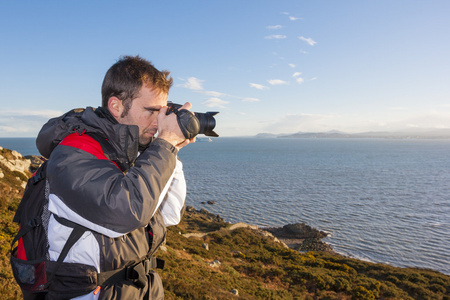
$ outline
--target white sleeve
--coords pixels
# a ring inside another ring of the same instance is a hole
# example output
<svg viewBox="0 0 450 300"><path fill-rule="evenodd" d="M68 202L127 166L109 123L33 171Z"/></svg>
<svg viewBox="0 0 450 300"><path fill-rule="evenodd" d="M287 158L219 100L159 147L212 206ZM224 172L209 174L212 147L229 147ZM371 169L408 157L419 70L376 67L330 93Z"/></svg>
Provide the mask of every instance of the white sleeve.
<svg viewBox="0 0 450 300"><path fill-rule="evenodd" d="M174 172L173 177L167 192L160 206L160 210L165 224L167 226L177 225L181 220L181 213L183 209L185 203L186 195L186 184L183 170L181 161L177 160L176 167Z"/></svg>

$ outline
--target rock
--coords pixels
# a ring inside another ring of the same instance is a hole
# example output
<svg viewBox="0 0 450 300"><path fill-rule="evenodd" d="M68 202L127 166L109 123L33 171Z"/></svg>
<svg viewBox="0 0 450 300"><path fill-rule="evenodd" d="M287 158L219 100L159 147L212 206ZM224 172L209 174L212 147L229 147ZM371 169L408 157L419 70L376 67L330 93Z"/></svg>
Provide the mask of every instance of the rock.
<svg viewBox="0 0 450 300"><path fill-rule="evenodd" d="M208 251L209 251L209 244L208 243L204 243L203 242L202 247Z"/></svg>
<svg viewBox="0 0 450 300"><path fill-rule="evenodd" d="M309 238L304 240L302 244L296 249L294 250L303 251L318 251L333 252L333 250L331 246L321 241L317 238Z"/></svg>
<svg viewBox="0 0 450 300"><path fill-rule="evenodd" d="M30 165L29 169L31 173L34 173L45 160L46 159L42 156L34 155L28 155L24 157L28 159L31 161L31 165Z"/></svg>
<svg viewBox="0 0 450 300"><path fill-rule="evenodd" d="M208 203L206 204L214 205L215 203L215 201L210 200L206 202Z"/></svg>
<svg viewBox="0 0 450 300"><path fill-rule="evenodd" d="M295 224L290 224L286 225L281 228L265 228L265 230L270 232L279 238L294 238L298 239L315 238L325 238L328 234L322 231L320 231L310 226L303 223L297 223Z"/></svg>
<svg viewBox="0 0 450 300"><path fill-rule="evenodd" d="M185 210L188 212L195 212L196 211L194 207L190 206L186 206Z"/></svg>
<svg viewBox="0 0 450 300"><path fill-rule="evenodd" d="M8 170L12 172L16 171L21 173L27 177L29 176L28 171L29 173L29 168L31 164L31 161L23 157L21 154L14 150L12 151L6 149L2 149L1 151L0 158L0 163L2 163Z"/></svg>
<svg viewBox="0 0 450 300"><path fill-rule="evenodd" d="M227 228L230 230L234 230L238 228L243 228L243 227L245 228L258 229L258 226L254 225L250 225L242 222L239 222L234 224Z"/></svg>
<svg viewBox="0 0 450 300"><path fill-rule="evenodd" d="M237 289L232 289L230 292L235 295L238 296L239 294Z"/></svg>
<svg viewBox="0 0 450 300"><path fill-rule="evenodd" d="M201 238L207 235L209 233L203 233L199 232L201 233L190 233L182 234L182 236L187 238L194 237Z"/></svg>
<svg viewBox="0 0 450 300"><path fill-rule="evenodd" d="M325 243L320 240L328 235L327 233L316 229L310 226L303 223L297 223L295 224L290 224L286 225L281 228L265 228L265 230L273 234L279 241L283 243L290 248L295 250L302 251L323 251L331 253L334 253L330 245Z"/></svg>
<svg viewBox="0 0 450 300"><path fill-rule="evenodd" d="M221 262L218 260L214 260L214 261L209 263L209 266L215 268L217 268L221 266Z"/></svg>
<svg viewBox="0 0 450 300"><path fill-rule="evenodd" d="M231 253L233 257L241 258L245 258L245 254L243 252L239 251L234 251Z"/></svg>

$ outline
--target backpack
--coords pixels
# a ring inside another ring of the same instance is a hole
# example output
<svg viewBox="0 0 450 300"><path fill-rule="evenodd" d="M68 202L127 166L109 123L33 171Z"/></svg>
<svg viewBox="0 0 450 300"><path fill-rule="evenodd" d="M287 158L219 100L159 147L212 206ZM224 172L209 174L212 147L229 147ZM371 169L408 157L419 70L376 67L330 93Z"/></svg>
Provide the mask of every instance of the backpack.
<svg viewBox="0 0 450 300"><path fill-rule="evenodd" d="M47 161L45 161L28 181L25 190L24 195L12 220L20 225L19 230L11 244L11 251L10 262L15 280L19 285L22 291L24 299L64 299L77 297L91 292L100 286L123 280L131 280L138 286L146 280L145 275L151 269L164 267L164 261L153 257L124 268L105 272L97 273L96 267L77 263L69 263L63 262L70 249L81 237L89 229L65 219L54 216L61 223L73 228L72 232L64 246L57 261L50 261L48 254L49 245L47 231L48 223L51 213L48 212L48 197L49 191L46 177ZM98 141L106 153L112 153L111 145L103 138L95 134L89 134ZM62 284L50 292L49 287L55 280Z"/></svg>
<svg viewBox="0 0 450 300"><path fill-rule="evenodd" d="M74 223L72 224L74 229L68 239L57 261L50 261L48 255L48 244L46 223L50 217L50 213L44 214L48 205L48 190L46 182L46 174L47 160L39 168L33 176L28 180L23 197L14 216L13 221L19 223L20 227L18 232L11 244L12 251L10 261L14 277L21 289L25 299L43 299L47 293L50 284L58 271L69 272L73 272L72 264L66 263L62 263L70 249L83 234L88 229ZM96 286L90 286L91 290ZM83 276L82 270L79 275ZM77 295L66 295L70 297ZM16 243L19 245L13 248ZM86 293L84 289L82 293Z"/></svg>

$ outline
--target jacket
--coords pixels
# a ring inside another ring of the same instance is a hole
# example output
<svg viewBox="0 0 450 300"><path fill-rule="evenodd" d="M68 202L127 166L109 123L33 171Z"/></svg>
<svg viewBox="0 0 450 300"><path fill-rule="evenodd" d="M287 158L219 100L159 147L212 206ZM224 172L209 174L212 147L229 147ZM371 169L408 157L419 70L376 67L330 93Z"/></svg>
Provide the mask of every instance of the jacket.
<svg viewBox="0 0 450 300"><path fill-rule="evenodd" d="M64 261L94 267L99 274L138 264L142 261L153 256L165 239L166 226L176 225L181 219L186 193L186 185L181 163L177 158L177 150L170 143L158 138L154 139L146 149L139 153L138 126L119 124L105 109L88 107L84 110L73 110L60 117L52 119L41 129L37 139L37 146L42 155L49 158L47 167L48 201L48 222L49 256L51 261L57 259L72 229L64 220L84 226L88 229L70 250ZM155 271L146 269L146 280L114 280L99 289L91 291L73 299L163 299L163 292L161 280ZM92 135L103 137L110 143L112 151L105 151ZM54 297L57 298L57 290L62 287L55 284ZM68 282L60 282L64 287Z"/></svg>

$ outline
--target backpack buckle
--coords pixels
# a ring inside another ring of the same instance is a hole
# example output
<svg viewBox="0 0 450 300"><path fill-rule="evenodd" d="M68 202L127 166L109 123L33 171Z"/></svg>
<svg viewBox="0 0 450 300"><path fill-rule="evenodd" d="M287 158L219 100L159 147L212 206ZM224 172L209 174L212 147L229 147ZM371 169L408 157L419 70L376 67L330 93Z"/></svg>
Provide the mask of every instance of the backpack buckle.
<svg viewBox="0 0 450 300"><path fill-rule="evenodd" d="M140 288L144 288L145 287L147 282L147 278L145 270L145 268L142 262L140 262L137 264L132 266L126 267L125 272L125 278L130 281L138 287Z"/></svg>
<svg viewBox="0 0 450 300"><path fill-rule="evenodd" d="M33 228L38 226L41 225L41 221L40 218L36 218L38 217L34 218L33 218L29 220L28 225Z"/></svg>

